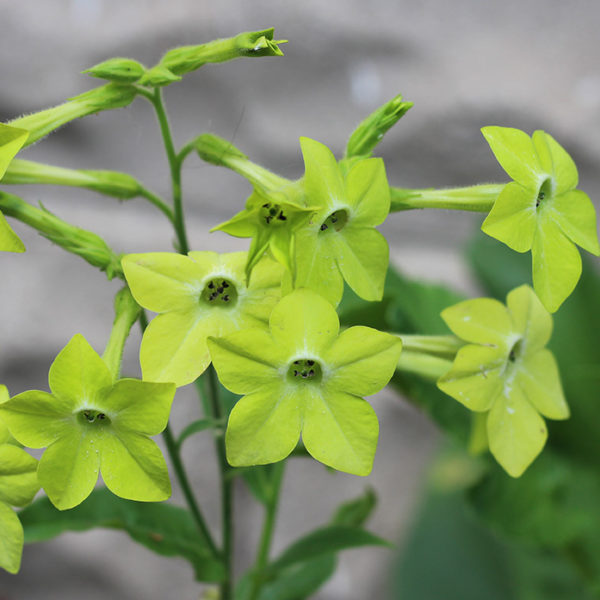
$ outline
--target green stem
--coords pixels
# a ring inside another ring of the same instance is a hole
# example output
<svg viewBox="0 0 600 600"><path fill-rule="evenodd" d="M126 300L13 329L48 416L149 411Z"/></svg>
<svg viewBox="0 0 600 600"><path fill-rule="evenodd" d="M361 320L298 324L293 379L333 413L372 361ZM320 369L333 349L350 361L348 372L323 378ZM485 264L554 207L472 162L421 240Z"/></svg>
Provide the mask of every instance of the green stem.
<svg viewBox="0 0 600 600"><path fill-rule="evenodd" d="M390 212L396 212L413 209L428 208L461 210L486 213L490 211L504 187L504 184L483 184L472 186L444 189L407 189L390 187L391 197L391 205Z"/></svg>
<svg viewBox="0 0 600 600"><path fill-rule="evenodd" d="M172 183L173 205L173 217L172 221L174 226L178 241L180 253L185 254L189 251L189 245L187 239L183 210L181 183L181 165L174 147L172 136L160 88L156 88L151 100L156 112L165 148L170 169Z"/></svg>
<svg viewBox="0 0 600 600"><path fill-rule="evenodd" d="M271 493L266 506L266 513L258 549L257 558L254 569L254 578L249 600L257 600L263 583L263 572L268 563L269 555L274 529L285 465L285 460L273 464L271 476Z"/></svg>
<svg viewBox="0 0 600 600"><path fill-rule="evenodd" d="M458 349L465 345L465 342L452 335L431 336L423 335L399 334L398 336L402 341L402 345L403 351L425 353L438 356L444 358L454 359Z"/></svg>
<svg viewBox="0 0 600 600"><path fill-rule="evenodd" d="M123 351L125 343L129 335L130 329L138 318L140 313L140 308L133 298L129 290L126 286L118 292L115 298L115 317L109 339L102 357L104 361L111 373L114 381L118 381L120 373Z"/></svg>
<svg viewBox="0 0 600 600"><path fill-rule="evenodd" d="M226 458L225 440L223 431L215 431L215 441L217 457L220 471L221 496L222 500L222 533L223 537L222 552L226 570L226 579L220 586L221 590L220 600L231 600L233 596L233 536L234 532L233 525L233 478L228 476L230 468ZM224 416L219 396L218 380L215 370L211 363L208 369L206 378L207 384L207 397L212 417L216 420L223 420Z"/></svg>
<svg viewBox="0 0 600 600"><path fill-rule="evenodd" d="M161 198L149 190L143 187L141 187L139 191L139 195L146 199L152 204L158 208L168 218L171 223L174 223L174 212L168 205L163 202Z"/></svg>
<svg viewBox="0 0 600 600"><path fill-rule="evenodd" d="M170 428L169 423L162 434L166 445L168 453L178 481L184 495L189 510L193 517L202 536L206 542L211 552L216 559L221 558L220 552L215 544L212 536L201 511L196 501L180 455L176 440ZM140 326L143 333L148 325L146 313L142 310L139 317Z"/></svg>
<svg viewBox="0 0 600 600"><path fill-rule="evenodd" d="M436 380L450 370L452 366L452 361L437 356L410 351L403 350L397 366L397 370L417 374L426 379Z"/></svg>

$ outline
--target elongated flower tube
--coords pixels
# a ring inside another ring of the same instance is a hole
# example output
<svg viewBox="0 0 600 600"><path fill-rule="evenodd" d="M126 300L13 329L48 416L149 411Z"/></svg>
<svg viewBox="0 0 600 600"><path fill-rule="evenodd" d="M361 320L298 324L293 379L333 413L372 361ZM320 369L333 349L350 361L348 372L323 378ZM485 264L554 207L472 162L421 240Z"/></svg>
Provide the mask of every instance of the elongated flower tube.
<svg viewBox="0 0 600 600"><path fill-rule="evenodd" d="M166 427L175 390L174 384L144 382L127 378L115 380L106 364L81 335L76 334L58 355L50 368L49 377L50 393L36 390L24 392L0 404L0 417L18 441L29 448L46 448L38 467L39 481L53 504L60 510L69 509L81 503L93 490L100 472L108 489L120 497L141 501L163 501L171 495L171 488L166 464L159 448L149 437L159 434Z"/></svg>
<svg viewBox="0 0 600 600"><path fill-rule="evenodd" d="M16 441L10 434L5 424L0 420L0 567L11 573L17 573L20 567L24 538L23 528L19 519L11 507L22 507L30 503L40 487L36 473L38 464L37 460L22 449ZM0 386L0 405L8 399L8 392L5 386Z"/></svg>
<svg viewBox="0 0 600 600"><path fill-rule="evenodd" d="M267 327L270 312L279 299L282 273L283 269L275 261L265 258L256 266L250 284L246 285L245 267L247 252L220 254L208 252L190 252L187 256L171 253L130 254L123 258L122 265L133 296L140 305L159 314L149 325L143 336L140 352L143 379L150 381L174 382L178 387L191 383L207 368L211 360L206 341L208 336L220 336L247 327Z"/></svg>
<svg viewBox="0 0 600 600"><path fill-rule="evenodd" d="M473 411L486 414L487 435L491 452L504 469L513 477L519 477L542 450L547 438L547 429L543 417L551 419L565 419L569 417L569 409L564 397L557 365L552 353L545 347L551 336L552 319L530 287L524 285L508 293L506 306L490 297L464 301L443 311L442 317L453 332L468 343L458 351L451 370L438 380L438 387Z"/></svg>
<svg viewBox="0 0 600 600"><path fill-rule="evenodd" d="M352 327L339 334L339 321L335 310L329 302L311 290L300 289L284 297L272 311L268 330L242 330L220 338L209 337L209 347L220 381L232 392L245 395L232 410L226 432L227 459L236 467L276 462L288 456L299 441L300 435L307 450L315 459L338 470L358 475L368 475L371 471L378 438L378 420L370 404L361 396L374 394L385 386L393 375L402 347L400 340L394 336L366 327Z"/></svg>
<svg viewBox="0 0 600 600"><path fill-rule="evenodd" d="M581 258L575 243L596 256L600 255L594 206L587 195L576 188L578 184L578 171L570 155L549 134L538 130L531 137L517 129L498 127L483 127L482 132L501 166L514 181L505 186L482 226L482 230L518 252L532 251L533 281L534 289L547 310L554 313L574 289L581 274Z"/></svg>

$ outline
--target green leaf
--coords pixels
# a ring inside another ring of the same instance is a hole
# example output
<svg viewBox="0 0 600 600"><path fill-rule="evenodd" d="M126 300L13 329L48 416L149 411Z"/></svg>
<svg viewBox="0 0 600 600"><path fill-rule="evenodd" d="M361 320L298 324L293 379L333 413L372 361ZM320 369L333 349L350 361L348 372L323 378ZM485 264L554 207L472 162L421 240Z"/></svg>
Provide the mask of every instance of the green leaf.
<svg viewBox="0 0 600 600"><path fill-rule="evenodd" d="M208 418L203 418L192 422L189 424L182 430L177 439L177 445L180 449L184 441L195 434L210 429L218 429L223 427L223 422Z"/></svg>
<svg viewBox="0 0 600 600"><path fill-rule="evenodd" d="M0 181L4 175L9 164L25 143L29 135L29 131L24 129L0 123Z"/></svg>
<svg viewBox="0 0 600 600"><path fill-rule="evenodd" d="M367 487L363 495L342 504L338 507L331 521L331 525L337 525L355 527L361 527L368 519L377 505L377 497L372 487Z"/></svg>
<svg viewBox="0 0 600 600"><path fill-rule="evenodd" d="M0 445L0 501L12 506L23 506L31 502L40 487L37 477L37 460L22 449L10 444Z"/></svg>
<svg viewBox="0 0 600 600"><path fill-rule="evenodd" d="M16 574L20 568L23 545L23 529L19 518L11 508L2 502L0 502L0 567L8 571L9 573Z"/></svg>
<svg viewBox="0 0 600 600"><path fill-rule="evenodd" d="M359 528L336 525L329 525L313 531L295 542L287 548L273 561L267 567L267 573L276 573L282 569L298 563L306 562L320 556L341 551L346 549L367 546L381 546L390 547L391 543L373 534Z"/></svg>
<svg viewBox="0 0 600 600"><path fill-rule="evenodd" d="M208 547L199 534L193 518L185 509L164 503L141 503L120 499L104 488L99 488L93 492L85 502L70 511L62 512L57 511L46 498L39 499L20 513L27 543L43 541L53 538L66 531L85 531L98 526L126 531L134 540L160 555L185 558L194 568L196 579L200 581L222 581L226 575L223 564L212 556Z"/></svg>

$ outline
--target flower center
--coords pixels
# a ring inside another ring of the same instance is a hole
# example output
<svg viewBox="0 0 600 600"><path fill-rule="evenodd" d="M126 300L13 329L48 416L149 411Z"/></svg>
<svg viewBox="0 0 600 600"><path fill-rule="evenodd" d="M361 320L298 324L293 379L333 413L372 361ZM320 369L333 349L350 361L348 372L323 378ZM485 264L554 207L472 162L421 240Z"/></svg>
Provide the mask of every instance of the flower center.
<svg viewBox="0 0 600 600"><path fill-rule="evenodd" d="M284 224L287 220L287 217L279 205L272 203L264 203L259 212L259 219L261 223L270 226L276 226Z"/></svg>
<svg viewBox="0 0 600 600"><path fill-rule="evenodd" d="M320 232L323 233L331 231L340 231L344 228L347 223L348 219L348 214L346 210L343 209L332 212L320 226Z"/></svg>
<svg viewBox="0 0 600 600"><path fill-rule="evenodd" d="M236 304L238 296L236 289L232 282L224 278L219 277L209 280L206 284L202 292L200 297L202 301L210 306L219 306L226 307L233 306Z"/></svg>
<svg viewBox="0 0 600 600"><path fill-rule="evenodd" d="M77 417L80 423L87 424L109 425L111 422L110 418L104 413L95 409L86 409L88 408L82 410L77 413Z"/></svg>
<svg viewBox="0 0 600 600"><path fill-rule="evenodd" d="M289 364L287 377L292 381L320 382L322 378L322 370L319 362L311 358L307 358L305 359L298 359Z"/></svg>
<svg viewBox="0 0 600 600"><path fill-rule="evenodd" d="M514 363L520 358L523 350L523 340L519 339L513 346L510 351L508 355L508 362Z"/></svg>
<svg viewBox="0 0 600 600"><path fill-rule="evenodd" d="M552 178L547 178L540 186L536 200L536 208L539 207L542 202L552 194Z"/></svg>

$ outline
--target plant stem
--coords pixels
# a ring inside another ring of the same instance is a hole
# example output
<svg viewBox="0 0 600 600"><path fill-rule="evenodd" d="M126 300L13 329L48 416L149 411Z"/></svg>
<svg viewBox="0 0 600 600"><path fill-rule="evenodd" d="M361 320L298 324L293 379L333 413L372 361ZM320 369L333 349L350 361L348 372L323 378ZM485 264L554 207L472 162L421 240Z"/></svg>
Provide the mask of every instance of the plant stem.
<svg viewBox="0 0 600 600"><path fill-rule="evenodd" d="M140 195L147 200L152 204L158 208L168 218L171 223L174 223L174 212L168 205L163 202L161 198L149 190L143 187L141 187L139 191Z"/></svg>
<svg viewBox="0 0 600 600"><path fill-rule="evenodd" d="M170 459L176 474L177 479L183 493L189 509L197 525L211 552L215 558L220 558L221 556L219 551L215 544L209 529L195 498L184 467L177 444L169 425L168 423L162 435L165 442ZM143 309L140 313L139 322L143 333L148 325L146 313Z"/></svg>
<svg viewBox="0 0 600 600"><path fill-rule="evenodd" d="M183 254L187 254L189 250L183 212L181 184L181 164L178 158L175 150L166 112L162 98L162 94L160 88L156 88L151 98L151 101L155 109L161 132L165 148L170 169L172 183L173 205L173 223L177 237L179 246L178 251Z"/></svg>
<svg viewBox="0 0 600 600"><path fill-rule="evenodd" d="M427 379L437 380L451 369L452 365L452 361L445 358L441 358L433 355L410 351L403 350L397 366L397 370L417 374Z"/></svg>
<svg viewBox="0 0 600 600"><path fill-rule="evenodd" d="M466 343L453 335L430 336L424 335L398 334L402 342L403 351L424 353L437 356L441 358L446 358L453 359L460 348Z"/></svg>
<svg viewBox="0 0 600 600"><path fill-rule="evenodd" d="M273 464L271 476L271 494L266 509L266 513L258 549L257 558L254 569L254 578L249 600L257 600L263 583L263 572L268 563L270 547L272 540L279 501L281 487L285 466L285 460Z"/></svg>
<svg viewBox="0 0 600 600"><path fill-rule="evenodd" d="M488 213L491 209L504 187L504 184L483 184L473 186L443 189L406 189L390 187L391 197L391 205L390 212L396 212L413 209L426 208L449 209Z"/></svg>
<svg viewBox="0 0 600 600"><path fill-rule="evenodd" d="M226 456L225 441L223 431L217 431L215 435L215 441L217 457L219 463L222 505L222 534L223 538L222 551L227 577L221 585L221 593L220 600L231 600L233 596L233 536L234 532L233 525L233 479L227 475L230 469ZM218 420L223 420L223 412L219 397L218 381L215 369L211 364L208 369L206 377L208 402L213 419Z"/></svg>

